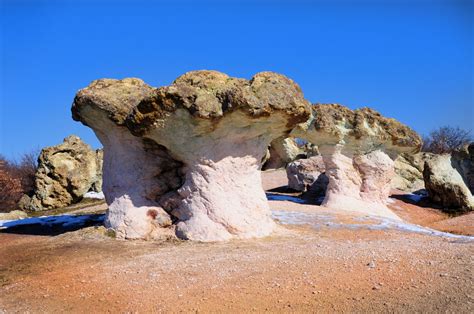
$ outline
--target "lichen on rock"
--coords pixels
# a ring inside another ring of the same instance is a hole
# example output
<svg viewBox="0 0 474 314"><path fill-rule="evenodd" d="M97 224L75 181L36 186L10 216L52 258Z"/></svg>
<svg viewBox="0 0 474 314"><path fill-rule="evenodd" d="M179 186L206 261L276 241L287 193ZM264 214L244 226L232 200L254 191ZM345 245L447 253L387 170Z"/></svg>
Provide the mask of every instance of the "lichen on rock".
<svg viewBox="0 0 474 314"><path fill-rule="evenodd" d="M24 209L36 211L64 207L77 202L81 200L84 194L89 191L94 191L99 192L102 184L102 154L101 150L94 150L88 145L83 142L79 137L73 135L64 139L63 143L55 146L47 147L42 150L38 159L38 167L35 176L34 194L30 197L26 195L20 200L19 206Z"/></svg>
<svg viewBox="0 0 474 314"><path fill-rule="evenodd" d="M167 87L153 88L136 79L94 81L89 87L78 92L73 105L73 118L82 122L93 129L104 146L104 193L109 206L106 222L107 227L114 229L119 238L155 238L175 232L180 238L204 241L211 241L266 236L273 230L274 225L261 183L259 166L268 146L273 139L287 135L296 124L306 121L310 114L309 104L304 98L299 86L284 76L270 72L257 73L251 80L233 78L215 71L195 71L184 74Z"/></svg>

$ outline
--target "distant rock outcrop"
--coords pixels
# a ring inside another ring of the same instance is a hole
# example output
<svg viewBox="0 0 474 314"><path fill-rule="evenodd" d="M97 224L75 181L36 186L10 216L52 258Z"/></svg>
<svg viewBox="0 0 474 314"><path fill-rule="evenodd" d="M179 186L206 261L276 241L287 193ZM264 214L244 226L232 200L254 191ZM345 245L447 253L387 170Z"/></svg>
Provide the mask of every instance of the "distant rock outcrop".
<svg viewBox="0 0 474 314"><path fill-rule="evenodd" d="M458 171L462 177L466 185L474 196L474 142L469 144L456 151L452 155L452 159L455 167Z"/></svg>
<svg viewBox="0 0 474 314"><path fill-rule="evenodd" d="M315 156L305 159L300 159L289 163L286 169L288 180L288 187L294 190L304 192L309 190L318 195L324 195L328 184L328 179L325 173L325 165L322 156Z"/></svg>
<svg viewBox="0 0 474 314"><path fill-rule="evenodd" d="M430 159L425 162L423 173L425 187L432 201L441 205L447 211L453 212L462 211L469 211L474 210L474 198L472 193L473 185L472 177L474 168L473 157L474 145L472 144L459 151L455 152L451 155L449 154L435 155Z"/></svg>
<svg viewBox="0 0 474 314"><path fill-rule="evenodd" d="M424 166L425 161L430 159L433 155L432 153L427 153L422 152L414 154L405 153L398 156L395 160L395 174L391 182L391 187L402 191L411 192L417 191L424 188L423 172Z"/></svg>
<svg viewBox="0 0 474 314"><path fill-rule="evenodd" d="M38 168L35 177L35 187L34 194L30 197L25 195L20 201L19 206L24 209L37 211L56 208L64 207L77 202L81 200L84 194L89 191L101 192L102 180L102 150L95 151L78 137L73 135L64 139L64 142L56 146L48 147L43 149L38 159Z"/></svg>
<svg viewBox="0 0 474 314"><path fill-rule="evenodd" d="M105 79L95 81L77 93L73 106L73 118L92 128L104 146L104 192L109 208L106 219L106 226L114 230L118 238L157 238L169 236L175 232L180 238L203 241L214 241L265 236L271 233L275 225L262 187L259 168L268 146L272 140L286 136L296 124L306 121L310 114L309 104L304 98L299 86L284 76L269 72L258 73L250 80L233 78L215 71L193 71L179 77L169 86L153 88L138 79L111 80Z"/></svg>
<svg viewBox="0 0 474 314"><path fill-rule="evenodd" d="M263 170L283 168L289 163L296 159L300 155L305 152L298 147L294 139L290 138L281 137L274 140L270 143L269 150L269 158L265 162L262 167Z"/></svg>
<svg viewBox="0 0 474 314"><path fill-rule="evenodd" d="M292 136L302 138L318 146L324 162L329 182L325 197L322 205L328 207L354 211L398 219L396 215L386 207L385 203L389 194L389 188L390 180L393 175L394 159L401 153L418 151L421 146L421 138L412 130L394 119L385 118L379 113L369 108L364 108L353 111L346 107L336 104L314 105L312 118L305 123L301 124L292 131Z"/></svg>

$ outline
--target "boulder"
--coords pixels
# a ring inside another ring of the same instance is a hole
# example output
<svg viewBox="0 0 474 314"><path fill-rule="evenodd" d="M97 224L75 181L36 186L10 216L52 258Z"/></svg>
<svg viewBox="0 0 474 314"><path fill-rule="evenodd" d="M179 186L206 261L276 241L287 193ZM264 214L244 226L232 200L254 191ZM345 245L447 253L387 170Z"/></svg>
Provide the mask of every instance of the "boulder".
<svg viewBox="0 0 474 314"><path fill-rule="evenodd" d="M474 142L464 146L460 149L453 152L452 157L452 161L453 165L460 174L469 190L474 196Z"/></svg>
<svg viewBox="0 0 474 314"><path fill-rule="evenodd" d="M420 153L412 154L405 153L398 156L395 160L394 169L395 167L395 174L391 182L391 187L403 191L410 192L414 192L424 188L423 171L425 161L431 158L434 154L421 152Z"/></svg>
<svg viewBox="0 0 474 314"><path fill-rule="evenodd" d="M325 197L322 206L399 219L385 204L388 196L390 179L393 174L394 160L400 153L415 153L421 148L421 138L410 128L393 119L384 117L373 109L367 108L358 109L353 111L346 107L336 104L318 104L312 106L312 118L296 127L290 135L304 139L311 143L317 145L322 156L329 181Z"/></svg>
<svg viewBox="0 0 474 314"><path fill-rule="evenodd" d="M43 149L38 159L38 167L35 177L35 182L34 193L31 197L24 195L20 201L19 206L24 209L37 211L56 208L64 207L77 202L81 200L84 194L89 191L94 191L99 192L102 184L101 161L102 152L93 150L90 146L84 143L79 137L73 135L64 139L63 143L56 146L48 147Z"/></svg>
<svg viewBox="0 0 474 314"><path fill-rule="evenodd" d="M434 155L431 159L426 161L424 166L423 175L425 186L429 196L432 201L441 205L447 211L470 211L474 209L474 199L472 194L458 169L460 160L454 157L449 154L443 154L441 155Z"/></svg>
<svg viewBox="0 0 474 314"><path fill-rule="evenodd" d="M328 179L325 173L325 165L322 156L315 156L305 159L300 159L289 163L286 169L288 180L288 187L294 190L305 192L310 190L317 195L324 195L328 184Z"/></svg>
<svg viewBox="0 0 474 314"><path fill-rule="evenodd" d="M136 239L152 239L165 237L176 234L179 238L202 241L217 241L235 238L263 237L270 234L275 226L261 183L259 167L270 142L277 138L286 137L295 125L307 120L310 114L310 107L297 84L284 76L269 72L258 73L250 80L232 78L217 71L193 71L179 77L169 86L153 88L138 79L111 80L105 79L95 81L77 93L72 109L73 118L92 128L104 147L104 176L103 191L109 207L105 223L119 238Z"/></svg>
<svg viewBox="0 0 474 314"><path fill-rule="evenodd" d="M268 149L269 153L269 158L265 162L262 167L263 170L275 169L284 168L290 162L296 159L300 155L304 152L303 150L298 147L294 139L290 138L281 137L272 141Z"/></svg>

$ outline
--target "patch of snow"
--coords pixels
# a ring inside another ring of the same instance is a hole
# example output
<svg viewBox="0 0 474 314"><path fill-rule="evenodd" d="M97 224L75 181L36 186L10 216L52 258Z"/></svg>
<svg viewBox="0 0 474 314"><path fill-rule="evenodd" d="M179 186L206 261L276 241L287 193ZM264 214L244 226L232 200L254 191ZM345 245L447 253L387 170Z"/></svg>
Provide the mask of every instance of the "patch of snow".
<svg viewBox="0 0 474 314"><path fill-rule="evenodd" d="M392 204L396 202L395 200L391 198L387 198L386 203L388 204Z"/></svg>
<svg viewBox="0 0 474 314"><path fill-rule="evenodd" d="M295 225L310 224L314 225L324 223L331 220L332 218L331 216L317 213L310 213L296 212L288 211L272 210L272 218L277 219L281 224L285 224L289 225L293 224Z"/></svg>
<svg viewBox="0 0 474 314"><path fill-rule="evenodd" d="M94 192L90 191L92 192L88 192L83 195L84 198L95 199L105 199L103 192Z"/></svg>
<svg viewBox="0 0 474 314"><path fill-rule="evenodd" d="M395 221L388 219L383 219L379 225L381 229L386 228L391 228L396 229L401 231L405 231L436 236L452 238L474 241L474 236L467 236L454 234L440 231L418 225Z"/></svg>
<svg viewBox="0 0 474 314"><path fill-rule="evenodd" d="M317 213L306 213L272 210L272 217L277 220L282 224L293 225L310 225L317 229L323 226L337 228L345 228L353 230L359 229L380 230L394 229L395 230L441 237L465 240L474 241L474 236L468 236L460 235L439 231L413 224L406 223L386 218L382 218L373 216L358 217L354 220L362 221L366 221L367 219L374 220L375 224L346 224L335 222L333 218L330 216Z"/></svg>

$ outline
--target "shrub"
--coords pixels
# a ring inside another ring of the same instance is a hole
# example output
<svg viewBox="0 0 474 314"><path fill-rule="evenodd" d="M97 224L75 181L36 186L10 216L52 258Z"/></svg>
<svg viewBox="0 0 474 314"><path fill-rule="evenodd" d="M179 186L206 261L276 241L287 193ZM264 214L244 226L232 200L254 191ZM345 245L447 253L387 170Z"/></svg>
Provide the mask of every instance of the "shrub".
<svg viewBox="0 0 474 314"><path fill-rule="evenodd" d="M9 161L4 157L0 155L0 212L8 212L17 208L17 204L23 194L31 194L34 189L35 174L37 169L37 162L38 152L34 150L33 152L27 153L22 156L18 162L13 162Z"/></svg>
<svg viewBox="0 0 474 314"><path fill-rule="evenodd" d="M435 154L451 153L469 143L473 140L470 131L464 130L458 127L444 126L432 131L428 136L424 137L422 151L426 152L437 153Z"/></svg>
<svg viewBox="0 0 474 314"><path fill-rule="evenodd" d="M12 171L13 168L9 162L2 156L0 156L0 212L7 212L16 208L16 205L23 193L22 185L21 184L21 180L15 176L14 171Z"/></svg>

